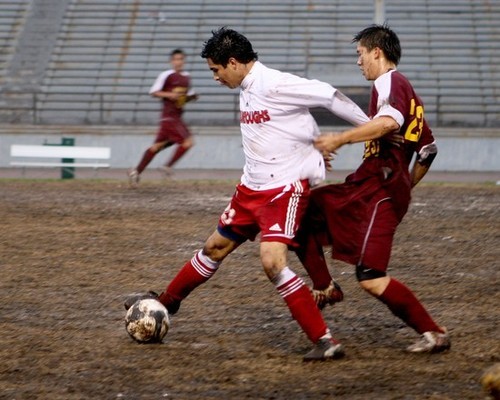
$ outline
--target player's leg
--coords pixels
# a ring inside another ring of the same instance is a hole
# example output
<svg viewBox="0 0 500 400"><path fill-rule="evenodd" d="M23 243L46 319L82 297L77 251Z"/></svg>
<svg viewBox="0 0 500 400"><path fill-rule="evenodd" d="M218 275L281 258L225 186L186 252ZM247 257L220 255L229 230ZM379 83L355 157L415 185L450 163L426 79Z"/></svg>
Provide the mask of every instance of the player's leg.
<svg viewBox="0 0 500 400"><path fill-rule="evenodd" d="M277 242L262 242L260 248L262 265L267 276L274 285L288 307L292 316L297 322L309 339L316 345L313 350L304 356L304 361L311 361L338 358L342 357L344 354L341 344L333 338L309 290L301 278L294 273L287 265L287 257L288 245Z"/></svg>
<svg viewBox="0 0 500 400"><path fill-rule="evenodd" d="M240 193L237 187L235 194L226 208L220 217L217 229L207 240L202 250L195 255L191 260L187 262L159 297L160 301L165 305L171 314L177 312L181 301L193 290L200 285L208 280L217 270L223 259L241 244L248 239L253 240L258 232L258 227L253 222L245 206L245 198L244 193Z"/></svg>
<svg viewBox="0 0 500 400"><path fill-rule="evenodd" d="M216 230L207 240L203 248L184 265L167 287L165 291L158 297L159 301L166 306L170 314L174 314L178 311L181 301L187 297L194 289L207 281L214 275L223 259L242 243L238 242L223 236Z"/></svg>
<svg viewBox="0 0 500 400"><path fill-rule="evenodd" d="M127 310L139 299L152 298L158 299L167 309L170 314L175 314L178 310L182 300L186 298L193 290L208 280L214 275L224 258L242 243L221 235L218 231L215 231L207 240L202 250L198 252L181 268L174 278L160 295L152 291L145 293L138 293L127 296L124 305Z"/></svg>
<svg viewBox="0 0 500 400"><path fill-rule="evenodd" d="M142 173L153 159L157 153L172 145L174 143L167 140L157 142L153 143L144 153L142 158L136 168L137 172L140 174Z"/></svg>
<svg viewBox="0 0 500 400"><path fill-rule="evenodd" d="M170 159L165 166L168 168L172 168L175 163L191 148L194 146L194 141L192 137L189 137L185 139L184 138L183 142L178 145L174 153Z"/></svg>
<svg viewBox="0 0 500 400"><path fill-rule="evenodd" d="M295 246L294 239L298 225L304 214L308 199L309 191L306 182L299 182L289 187L282 189L281 193L269 191L267 202L265 198L259 208L258 219L261 235L260 253L262 265L266 274L286 303L292 316L316 347L304 357L305 361L321 360L329 358L338 358L344 355L342 347L332 336L309 290L301 278L296 275L289 267L287 261L288 246Z"/></svg>
<svg viewBox="0 0 500 400"><path fill-rule="evenodd" d="M361 259L356 269L356 275L359 283L362 288L385 304L393 314L401 319L410 327L423 336L424 343L419 342L418 346L410 346L409 351L418 352L435 352L449 349L449 340L446 329L437 325L423 305L407 286L395 279L387 275L386 271L390 256L393 239L398 222L390 201L381 201L375 209L370 229L367 233Z"/></svg>
<svg viewBox="0 0 500 400"><path fill-rule="evenodd" d="M299 259L306 270L313 284L312 293L317 306L322 309L328 304L332 305L343 300L343 293L339 285L332 277L328 268L323 249L324 246L331 244L331 240L327 231L327 225L324 216L323 208L318 200L321 195L320 190L312 190L310 202L296 237L298 247L294 249Z"/></svg>
<svg viewBox="0 0 500 400"><path fill-rule="evenodd" d="M142 157L136 168L129 171L129 183L133 186L139 183L141 173L143 172L153 159L157 153L168 147L174 143L167 140L162 139L159 135L154 143L144 152Z"/></svg>
<svg viewBox="0 0 500 400"><path fill-rule="evenodd" d="M170 125L170 139L174 141L179 144L168 162L164 165L163 169L166 174L169 175L172 173L172 168L179 159L184 156L187 151L194 145L194 141L191 133L186 124L181 119L177 119Z"/></svg>

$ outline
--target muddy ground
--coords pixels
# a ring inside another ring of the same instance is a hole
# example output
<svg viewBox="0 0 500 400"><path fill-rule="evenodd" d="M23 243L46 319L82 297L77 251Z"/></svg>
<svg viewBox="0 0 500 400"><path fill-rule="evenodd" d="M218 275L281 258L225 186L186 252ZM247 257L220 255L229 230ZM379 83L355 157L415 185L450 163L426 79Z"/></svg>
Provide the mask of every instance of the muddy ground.
<svg viewBox="0 0 500 400"><path fill-rule="evenodd" d="M305 365L301 357L311 347L260 268L257 243L246 243L225 261L218 273L183 302L163 345L140 345L132 341L124 330L122 301L127 293L148 289L161 291L178 270L205 242L231 195L236 181L194 181L146 182L136 190L130 190L123 180L60 180L0 179L0 328L0 399L293 399L486 399L478 380L485 368L500 360L500 294L499 289L500 221L500 187L492 185L423 184L415 190L413 204L398 232L393 252L391 273L412 287L436 318L452 332L452 351L436 355L410 355L402 351L418 337L384 307L357 288L352 266L335 262L330 265L345 291L345 301L323 312L336 337L343 342L348 356L341 360ZM306 278L295 257L291 257L292 269Z"/></svg>

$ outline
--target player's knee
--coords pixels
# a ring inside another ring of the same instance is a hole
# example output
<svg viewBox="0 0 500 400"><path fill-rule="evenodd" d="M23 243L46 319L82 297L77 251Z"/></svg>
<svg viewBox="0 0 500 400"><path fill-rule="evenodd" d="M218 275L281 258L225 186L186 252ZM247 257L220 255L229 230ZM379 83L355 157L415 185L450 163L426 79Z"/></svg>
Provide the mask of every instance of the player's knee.
<svg viewBox="0 0 500 400"><path fill-rule="evenodd" d="M155 143L149 148L151 152L155 153L154 154L158 153L171 145L171 143L167 141L163 142L159 142Z"/></svg>
<svg viewBox="0 0 500 400"><path fill-rule="evenodd" d="M162 150L162 147L155 144L156 145L152 145L149 149L151 153L156 154Z"/></svg>
<svg viewBox="0 0 500 400"><path fill-rule="evenodd" d="M212 260L218 262L222 261L227 255L228 253L225 248L225 247L215 244L217 243L211 242L207 242L204 247L203 250L203 254L210 258Z"/></svg>
<svg viewBox="0 0 500 400"><path fill-rule="evenodd" d="M356 267L356 276L358 280L360 287L372 295L377 297L381 295L385 289L387 285L388 280L390 279L384 271L380 271L373 269L361 265Z"/></svg>
<svg viewBox="0 0 500 400"><path fill-rule="evenodd" d="M208 238L203 248L203 254L210 258L212 260L216 262L220 262L238 246L238 243L232 240L225 238L216 232Z"/></svg>
<svg viewBox="0 0 500 400"><path fill-rule="evenodd" d="M181 145L185 150L189 149L194 146L194 141L190 138L188 139L186 139Z"/></svg>
<svg viewBox="0 0 500 400"><path fill-rule="evenodd" d="M264 260L262 263L263 269L268 279L273 280L283 269L285 267L274 262L267 262L267 264Z"/></svg>

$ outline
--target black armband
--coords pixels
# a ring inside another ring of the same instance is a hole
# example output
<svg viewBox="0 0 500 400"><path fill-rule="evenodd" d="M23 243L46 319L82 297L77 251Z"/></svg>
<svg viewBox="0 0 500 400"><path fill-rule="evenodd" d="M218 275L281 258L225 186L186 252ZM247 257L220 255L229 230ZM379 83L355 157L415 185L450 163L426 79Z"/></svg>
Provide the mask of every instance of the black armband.
<svg viewBox="0 0 500 400"><path fill-rule="evenodd" d="M434 142L422 147L418 153L417 156L416 161L420 164L424 166L430 166L435 158L437 154L438 150L436 145L435 142Z"/></svg>
<svg viewBox="0 0 500 400"><path fill-rule="evenodd" d="M385 277L387 272L375 270L377 269L367 268L361 264L357 266L356 267L356 275L357 279L359 282L369 280Z"/></svg>

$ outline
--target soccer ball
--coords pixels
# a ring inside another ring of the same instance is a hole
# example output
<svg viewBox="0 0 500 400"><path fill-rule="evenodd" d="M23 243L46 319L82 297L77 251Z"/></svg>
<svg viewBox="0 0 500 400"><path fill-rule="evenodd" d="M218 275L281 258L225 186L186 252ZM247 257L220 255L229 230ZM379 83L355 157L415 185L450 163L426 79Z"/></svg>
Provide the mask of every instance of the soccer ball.
<svg viewBox="0 0 500 400"><path fill-rule="evenodd" d="M500 399L500 363L496 363L485 370L481 378L481 383L484 389L492 398L496 400Z"/></svg>
<svg viewBox="0 0 500 400"><path fill-rule="evenodd" d="M170 326L170 322L167 309L157 299L142 299L133 304L128 310L125 317L125 326L128 333L133 339L140 343L161 343L168 331Z"/></svg>

